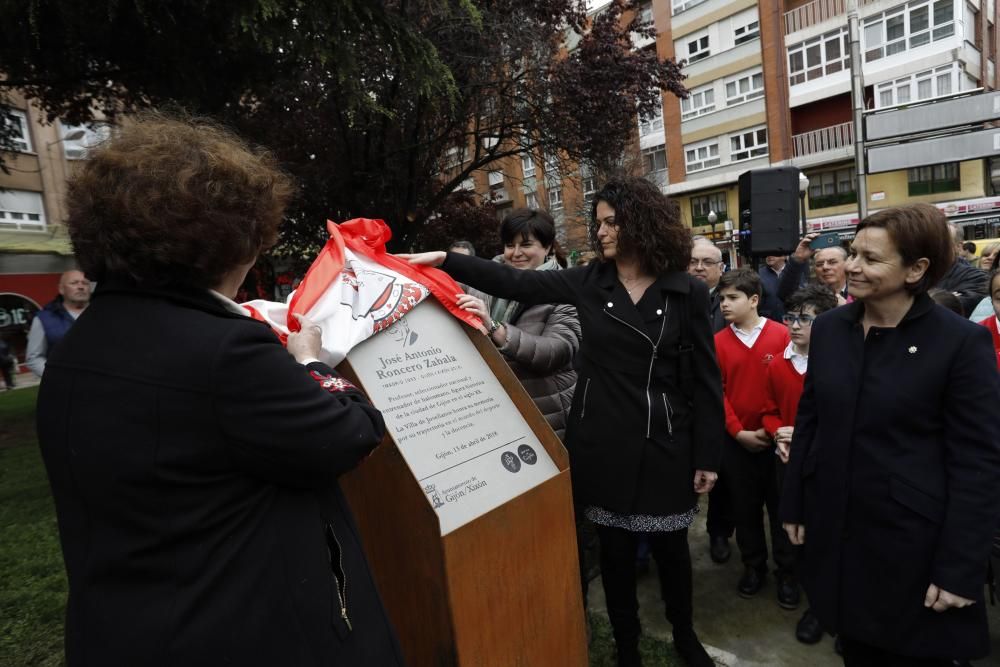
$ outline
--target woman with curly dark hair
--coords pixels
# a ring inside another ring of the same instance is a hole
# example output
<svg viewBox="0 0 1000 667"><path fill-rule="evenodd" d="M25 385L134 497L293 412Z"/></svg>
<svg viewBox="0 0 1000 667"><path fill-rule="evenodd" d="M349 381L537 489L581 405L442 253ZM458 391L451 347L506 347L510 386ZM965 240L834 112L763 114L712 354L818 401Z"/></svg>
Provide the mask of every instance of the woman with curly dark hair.
<svg viewBox="0 0 1000 667"><path fill-rule="evenodd" d="M367 566L351 515L336 480L377 446L385 430L381 416L358 390L316 359L321 348L318 327L302 319L302 330L288 336L287 351L268 328L231 300L259 253L274 242L293 185L268 155L209 122L149 116L121 128L111 140L94 150L69 185L68 228L80 266L99 283L91 304L48 359L37 407L39 440L53 491L69 585L65 643L67 665L395 665L403 662Z"/></svg>
<svg viewBox="0 0 1000 667"><path fill-rule="evenodd" d="M692 573L686 534L696 511L697 495L711 490L719 464L724 422L720 374L715 360L706 286L686 273L692 240L680 221L676 205L645 179L612 180L595 196L590 238L599 261L562 271L519 271L499 264L452 253L434 252L407 256L412 263L439 266L456 278L488 293L529 304L562 303L576 305L583 338L575 361L578 377L566 433L575 495L580 510L598 526L603 584L618 651L618 665L638 665L640 628L636 590L635 557L639 534L646 534L658 565L662 594L678 652L692 665L709 667L713 664L693 630Z"/></svg>

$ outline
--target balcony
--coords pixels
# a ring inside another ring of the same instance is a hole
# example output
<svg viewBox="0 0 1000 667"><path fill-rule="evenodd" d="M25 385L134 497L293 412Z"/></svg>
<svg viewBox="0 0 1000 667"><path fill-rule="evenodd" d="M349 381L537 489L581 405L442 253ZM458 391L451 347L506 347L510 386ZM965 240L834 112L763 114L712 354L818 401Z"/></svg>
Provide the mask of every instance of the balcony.
<svg viewBox="0 0 1000 667"><path fill-rule="evenodd" d="M787 35L846 13L846 0L813 0L813 1L789 11L784 14L785 26L785 34Z"/></svg>
<svg viewBox="0 0 1000 667"><path fill-rule="evenodd" d="M853 144L853 123L848 122L792 136L793 142L794 156L799 157L816 154L838 149L850 148Z"/></svg>

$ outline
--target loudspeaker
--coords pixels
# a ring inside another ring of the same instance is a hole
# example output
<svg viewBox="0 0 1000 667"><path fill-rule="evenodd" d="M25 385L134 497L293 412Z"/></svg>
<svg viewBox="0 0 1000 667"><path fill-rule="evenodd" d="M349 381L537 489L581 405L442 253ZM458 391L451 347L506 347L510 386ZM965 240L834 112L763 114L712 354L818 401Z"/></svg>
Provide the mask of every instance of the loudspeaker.
<svg viewBox="0 0 1000 667"><path fill-rule="evenodd" d="M794 167L776 167L746 171L739 176L739 210L740 235L744 252L751 255L788 255L794 250L800 239L799 169Z"/></svg>

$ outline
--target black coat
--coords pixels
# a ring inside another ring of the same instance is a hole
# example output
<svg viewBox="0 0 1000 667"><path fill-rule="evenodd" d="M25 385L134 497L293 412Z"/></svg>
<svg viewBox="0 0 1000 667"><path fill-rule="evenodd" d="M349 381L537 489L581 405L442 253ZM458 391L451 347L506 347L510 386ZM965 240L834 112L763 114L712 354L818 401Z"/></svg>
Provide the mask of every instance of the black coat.
<svg viewBox="0 0 1000 667"><path fill-rule="evenodd" d="M68 666L260 666L397 665L403 663L362 551L357 529L337 484L338 476L354 467L380 440L385 429L380 415L355 388L342 388L324 364L298 365L265 325L225 309L208 291L143 291L104 284L48 362L38 401L39 440L53 490L70 590L65 621ZM340 612L344 598L351 629Z"/></svg>
<svg viewBox="0 0 1000 667"><path fill-rule="evenodd" d="M806 525L801 576L812 608L826 629L909 657L976 658L989 653L983 588L990 542L1000 509L1000 386L989 331L935 304L922 294L896 328L871 328L866 339L860 322L864 303L856 302L821 315L813 325L807 377L798 412L781 506L781 521ZM937 613L922 605L929 584L976 601L974 606Z"/></svg>
<svg viewBox="0 0 1000 667"><path fill-rule="evenodd" d="M682 271L661 274L636 305L616 278L614 263L598 263L562 271L522 271L481 259L449 252L443 268L456 278L487 293L528 304L565 303L576 305L583 337L574 363L578 376L566 436L577 501L621 513L665 515L688 511L697 503L692 483L695 469L718 471L724 424L721 383L708 316L707 286ZM688 389L681 388L679 354L681 309L686 307L690 330L692 380Z"/></svg>
<svg viewBox="0 0 1000 667"><path fill-rule="evenodd" d="M970 315L982 299L988 295L987 273L982 270L971 265L961 258L955 260L945 275L935 287L957 294L961 302L966 315Z"/></svg>

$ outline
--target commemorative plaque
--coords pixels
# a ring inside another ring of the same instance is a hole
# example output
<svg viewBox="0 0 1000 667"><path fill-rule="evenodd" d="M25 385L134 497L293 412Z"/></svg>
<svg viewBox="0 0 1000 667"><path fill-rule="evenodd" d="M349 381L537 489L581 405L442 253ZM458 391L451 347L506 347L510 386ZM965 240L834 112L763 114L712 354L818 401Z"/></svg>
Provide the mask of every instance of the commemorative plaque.
<svg viewBox="0 0 1000 667"><path fill-rule="evenodd" d="M341 478L341 485L354 513L376 583L396 631L407 663L416 667L508 667L512 665L557 665L584 667L588 660L568 460L565 450L488 337L460 322L435 301L425 300L389 328L354 347L338 369L362 389L384 416L388 432L382 444L356 469Z"/></svg>
<svg viewBox="0 0 1000 667"><path fill-rule="evenodd" d="M435 301L425 301L390 329L363 342L350 351L347 358L373 404L380 409L396 445L439 518L442 536L557 474L559 470L457 320L447 315Z"/></svg>

